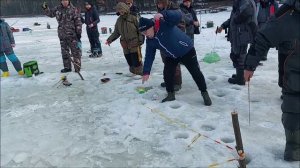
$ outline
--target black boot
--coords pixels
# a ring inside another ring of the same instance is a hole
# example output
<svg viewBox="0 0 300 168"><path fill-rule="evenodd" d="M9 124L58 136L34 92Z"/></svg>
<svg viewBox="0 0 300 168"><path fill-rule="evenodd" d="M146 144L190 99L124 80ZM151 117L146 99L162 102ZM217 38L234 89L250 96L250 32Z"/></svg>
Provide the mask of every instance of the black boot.
<svg viewBox="0 0 300 168"><path fill-rule="evenodd" d="M168 94L166 98L162 100L162 103L168 101L174 101L175 99L175 93L173 92L168 92Z"/></svg>
<svg viewBox="0 0 300 168"><path fill-rule="evenodd" d="M176 91L176 92L180 90L181 89L181 85L174 85L174 91Z"/></svg>
<svg viewBox="0 0 300 168"><path fill-rule="evenodd" d="M70 72L73 70L70 68L65 68L61 70L61 73L65 73Z"/></svg>
<svg viewBox="0 0 300 168"><path fill-rule="evenodd" d="M284 160L289 161L300 161L300 130L291 131L286 129L285 128L286 144L284 155Z"/></svg>
<svg viewBox="0 0 300 168"><path fill-rule="evenodd" d="M212 103L212 102L207 91L203 92L201 92L202 98L203 96L204 103L206 106L210 106Z"/></svg>
<svg viewBox="0 0 300 168"><path fill-rule="evenodd" d="M235 78L230 78L229 77L228 82L232 84L245 85L244 74L244 70L242 69L236 69L236 74L237 74Z"/></svg>
<svg viewBox="0 0 300 168"><path fill-rule="evenodd" d="M163 82L159 85L161 85L161 87L166 87L166 86L165 82Z"/></svg>

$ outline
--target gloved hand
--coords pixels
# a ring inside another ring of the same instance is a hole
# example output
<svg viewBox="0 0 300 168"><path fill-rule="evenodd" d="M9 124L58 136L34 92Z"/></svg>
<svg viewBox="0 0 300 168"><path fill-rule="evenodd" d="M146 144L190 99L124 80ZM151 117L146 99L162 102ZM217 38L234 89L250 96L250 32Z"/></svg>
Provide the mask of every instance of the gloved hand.
<svg viewBox="0 0 300 168"><path fill-rule="evenodd" d="M42 7L44 10L48 8L48 6L47 2L43 2Z"/></svg>

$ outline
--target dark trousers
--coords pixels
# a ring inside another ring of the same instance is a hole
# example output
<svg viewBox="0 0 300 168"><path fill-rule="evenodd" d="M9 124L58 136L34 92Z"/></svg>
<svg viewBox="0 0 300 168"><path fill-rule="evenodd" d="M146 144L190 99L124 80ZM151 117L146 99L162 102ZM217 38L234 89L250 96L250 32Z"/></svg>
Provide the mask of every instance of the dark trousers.
<svg viewBox="0 0 300 168"><path fill-rule="evenodd" d="M176 70L176 68L180 61L183 65L185 65L189 72L192 76L198 87L201 92L205 92L207 88L206 85L205 79L200 69L200 67L197 58L196 52L194 48L192 48L187 54L179 58L175 59L170 57L166 57L164 67L164 79L166 86L167 93L168 92L174 92L174 78Z"/></svg>
<svg viewBox="0 0 300 168"><path fill-rule="evenodd" d="M246 57L247 51L247 46L240 46L238 50L239 51L234 52L232 48L231 49L230 57L233 63L233 67L237 69L244 69L244 62Z"/></svg>
<svg viewBox="0 0 300 168"><path fill-rule="evenodd" d="M102 54L102 50L100 41L99 40L99 32L97 27L95 28L87 28L87 33L91 48L91 52L97 51L98 54Z"/></svg>
<svg viewBox="0 0 300 168"><path fill-rule="evenodd" d="M182 81L181 68L179 63L176 68L174 79L175 85L177 85L181 86L182 85ZM167 54L161 51L160 54L161 52L161 57L164 64L165 64L165 59L166 61Z"/></svg>
<svg viewBox="0 0 300 168"><path fill-rule="evenodd" d="M130 67L138 67L142 65L142 63L139 58L139 54L137 53L131 53L129 54L125 54L125 57L127 62Z"/></svg>
<svg viewBox="0 0 300 168"><path fill-rule="evenodd" d="M281 87L283 87L283 83L284 69L284 64L286 59L288 55L287 53L281 53L279 50L278 52L278 75L279 73L278 83L279 87L283 88Z"/></svg>
<svg viewBox="0 0 300 168"><path fill-rule="evenodd" d="M71 69L72 69L71 63L71 59L73 59L74 62L73 62L75 70L79 71L81 68L81 55L82 55L80 47L79 48L77 39L69 37L62 39L60 39L62 58L63 60L64 68ZM74 58L71 58L72 57Z"/></svg>

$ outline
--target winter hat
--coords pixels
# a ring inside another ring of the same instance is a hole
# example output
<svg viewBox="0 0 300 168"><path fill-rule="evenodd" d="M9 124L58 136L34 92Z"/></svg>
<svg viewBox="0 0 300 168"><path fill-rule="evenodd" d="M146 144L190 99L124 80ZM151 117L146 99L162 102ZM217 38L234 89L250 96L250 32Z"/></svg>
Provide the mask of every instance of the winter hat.
<svg viewBox="0 0 300 168"><path fill-rule="evenodd" d="M130 10L128 6L129 5L127 5L123 2L119 2L116 7L117 12L118 11L122 11L126 13L129 13L129 9Z"/></svg>
<svg viewBox="0 0 300 168"><path fill-rule="evenodd" d="M154 26L154 21L151 19L149 19L141 17L139 20L139 31L142 32L147 30L153 26Z"/></svg>
<svg viewBox="0 0 300 168"><path fill-rule="evenodd" d="M92 6L93 5L91 0L87 1L85 1L85 5L91 5Z"/></svg>
<svg viewBox="0 0 300 168"><path fill-rule="evenodd" d="M165 6L167 6L169 4L169 0L157 0L156 3L156 4L160 3L164 5Z"/></svg>

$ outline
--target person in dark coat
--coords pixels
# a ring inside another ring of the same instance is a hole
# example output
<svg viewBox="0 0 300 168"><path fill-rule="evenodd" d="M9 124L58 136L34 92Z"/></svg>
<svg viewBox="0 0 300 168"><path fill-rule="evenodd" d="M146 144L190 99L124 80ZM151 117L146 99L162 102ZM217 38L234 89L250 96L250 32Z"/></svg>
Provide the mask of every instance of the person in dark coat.
<svg viewBox="0 0 300 168"><path fill-rule="evenodd" d="M131 14L137 17L138 19L140 16L140 12L138 7L133 4L133 0L126 0L126 4L129 6L130 10L130 14Z"/></svg>
<svg viewBox="0 0 300 168"><path fill-rule="evenodd" d="M282 112L282 122L284 127L286 139L286 144L284 154L284 160L289 161L300 161L300 30L300 0L287 0L285 4L280 7L278 12L276 12L276 17L267 22L265 26L258 31L255 38L255 43L250 47L245 62L245 72L244 77L246 81L249 81L253 74L259 62L265 51L272 47L277 47L283 44L291 45L292 46L287 58L284 60L284 75L282 93L283 91L283 102L281 106Z"/></svg>
<svg viewBox="0 0 300 168"><path fill-rule="evenodd" d="M210 106L212 103L207 90L205 79L201 71L197 58L196 52L191 38L190 38L176 26L180 21L182 16L179 10L165 10L154 16L155 22L151 19L141 18L139 22L139 30L147 37L146 42L146 51L144 63L143 76L142 81L143 83L149 79L150 74L153 63L157 49L163 51L166 55L164 67L164 80L168 94L166 98L162 100L162 102L171 101L175 100L174 83L174 79L176 68L180 61L188 70L192 76L197 85L199 90L200 90L206 106Z"/></svg>
<svg viewBox="0 0 300 168"><path fill-rule="evenodd" d="M102 55L102 51L101 44L99 38L99 32L97 24L100 22L99 16L98 12L96 8L90 1L86 1L85 4L85 9L86 9L84 22L86 25L86 29L88 37L90 44L92 54L88 57L101 57Z"/></svg>
<svg viewBox="0 0 300 168"><path fill-rule="evenodd" d="M257 8L257 12L256 10L257 15L258 29L264 26L269 19L273 16L275 15L275 13L278 9L278 3L274 0L257 0L256 4ZM266 61L267 60L267 56L268 50L262 58L262 61Z"/></svg>
<svg viewBox="0 0 300 168"><path fill-rule="evenodd" d="M3 72L2 77L6 77L10 76L8 67L6 61L6 57L11 61L14 67L18 73L20 75L24 75L24 73L22 69L21 63L18 58L15 54L13 48L14 46L15 48L15 42L12 31L11 32L10 26L3 20L5 19L0 18L0 68Z"/></svg>
<svg viewBox="0 0 300 168"><path fill-rule="evenodd" d="M231 52L230 57L233 63L233 65L236 70L236 74L233 74L231 78L227 79L230 84L246 85L243 77L244 75L244 63L245 57L247 53L247 48L249 43L253 42L253 38L256 30L257 21L255 15L255 2L252 0L233 0L233 8L229 19L222 24L217 30L217 33L221 33L223 29L230 27L228 37L231 44Z"/></svg>
<svg viewBox="0 0 300 168"><path fill-rule="evenodd" d="M192 4L192 0L183 0L183 2L180 6L181 11L184 13L186 18L188 18L188 21L185 22L186 34L193 39L194 39L195 30L196 31L200 32L199 30L200 24L197 17L196 13L191 4Z"/></svg>

